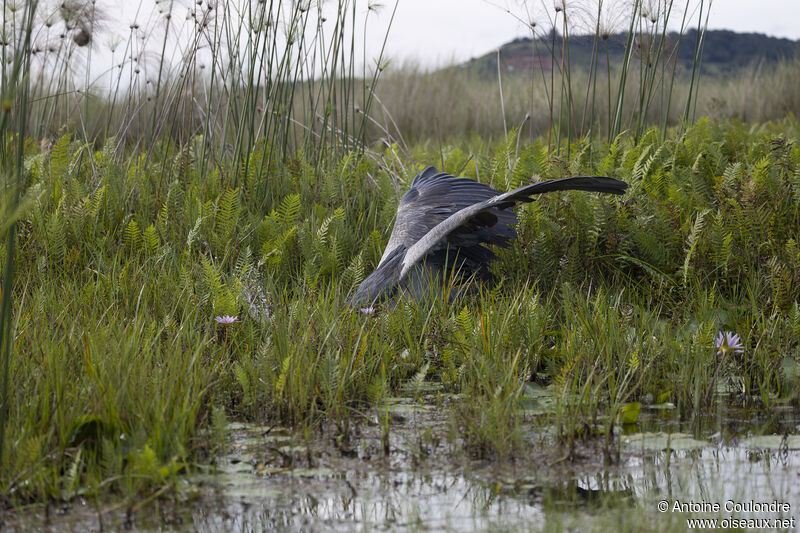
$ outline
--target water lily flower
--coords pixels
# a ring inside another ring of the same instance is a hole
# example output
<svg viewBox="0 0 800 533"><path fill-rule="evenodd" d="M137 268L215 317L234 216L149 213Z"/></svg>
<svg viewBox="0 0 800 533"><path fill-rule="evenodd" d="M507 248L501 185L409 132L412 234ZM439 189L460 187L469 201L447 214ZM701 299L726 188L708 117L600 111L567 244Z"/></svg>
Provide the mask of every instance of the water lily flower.
<svg viewBox="0 0 800 533"><path fill-rule="evenodd" d="M224 325L228 325L237 321L238 320L238 316L223 315L221 316L216 316L214 320L218 323Z"/></svg>
<svg viewBox="0 0 800 533"><path fill-rule="evenodd" d="M739 335L732 332L723 332L721 330L715 340L716 345L718 349L717 355L723 356L729 352L740 353L744 351Z"/></svg>

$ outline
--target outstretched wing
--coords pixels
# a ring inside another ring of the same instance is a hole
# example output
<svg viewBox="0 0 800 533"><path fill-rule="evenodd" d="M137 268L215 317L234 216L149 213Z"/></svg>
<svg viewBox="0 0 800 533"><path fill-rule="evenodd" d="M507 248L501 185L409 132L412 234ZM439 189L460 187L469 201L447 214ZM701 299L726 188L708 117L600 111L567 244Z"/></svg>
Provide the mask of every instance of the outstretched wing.
<svg viewBox="0 0 800 533"><path fill-rule="evenodd" d="M491 230L498 224L499 218L497 214L513 213L508 208L513 206L518 202L533 202L532 195L561 190L578 190L619 194L623 194L627 187L626 183L612 178L598 177L575 177L557 180L549 180L527 185L505 193L497 195L466 207L454 213L434 226L423 236L408 247L402 262L400 279L404 278L410 269L427 255L441 250L449 245L461 248L474 247L487 242L491 243Z"/></svg>
<svg viewBox="0 0 800 533"><path fill-rule="evenodd" d="M429 166L413 179L410 189L403 197L398 207L394 227L379 265L385 262L393 250L400 246L410 247L425 236L434 227L462 209L497 196L501 192L468 178L457 178ZM515 227L516 218L512 210L490 210L496 218L496 223L486 229L486 242L501 245L516 237Z"/></svg>

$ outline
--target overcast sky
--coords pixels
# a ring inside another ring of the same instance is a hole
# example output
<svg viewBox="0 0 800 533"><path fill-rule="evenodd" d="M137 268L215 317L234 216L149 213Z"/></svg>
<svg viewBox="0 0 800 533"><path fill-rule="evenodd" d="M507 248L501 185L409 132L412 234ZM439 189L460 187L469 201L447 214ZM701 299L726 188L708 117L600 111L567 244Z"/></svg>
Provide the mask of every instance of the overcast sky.
<svg viewBox="0 0 800 533"><path fill-rule="evenodd" d="M415 61L425 68L432 68L454 62L460 62L495 50L501 45L517 37L527 37L531 34L524 21L533 20L538 23L537 34L542 35L552 24L548 19L553 16L555 3L565 2L572 22L580 18L582 6L597 5L598 0L399 0L387 43L387 56L394 62ZM91 78L103 86L106 80L93 74L113 72L108 43L116 34L124 43L130 33L129 27L135 22L146 32L146 28L163 27L165 8L172 5L174 26L191 27L186 18L200 5L204 8L209 1L219 5L226 1L241 6L258 0L100 0L98 4L103 10L102 35L97 35L92 45ZM796 40L800 39L800 0L713 0L709 25L711 29L727 29L743 32L757 32ZM372 65L379 52L395 5L395 0L355 0L361 23L367 19L367 59ZM603 0L603 7L609 12L627 12L633 0ZM693 7L690 11L693 26L697 24L696 6L702 1L707 10L709 0L688 0ZM64 0L41 0L48 9L56 13ZM149 54L161 57L161 39L156 36L152 41L158 47ZM679 29L681 13L673 13L671 20L673 29ZM283 0L283 4L298 2L317 4L321 0ZM336 1L322 0L324 9L335 9ZM181 49L176 45L167 51L167 56L180 59L181 55L173 53L172 48ZM675 10L686 5L686 0L674 0ZM663 4L666 0L641 0L646 4ZM362 28L355 33L358 48L362 39ZM368 11L367 5L382 4L380 9ZM328 15L328 26L337 17ZM584 13L583 18L588 20L592 17ZM586 21L584 28L594 24Z"/></svg>
<svg viewBox="0 0 800 533"><path fill-rule="evenodd" d="M387 48L394 59L415 58L429 67L452 59L463 60L486 53L518 36L529 36L529 32L517 18L527 18L523 2L503 0L400 0L390 34ZM715 29L729 29L741 32L756 32L795 40L800 39L800 0L713 0L708 27ZM381 0L384 6L379 15L380 23L370 27L370 46L378 46L383 24L388 23L395 0ZM542 0L530 0L525 4L539 12L543 4ZM551 9L554 0L544 0L544 6ZM684 1L676 0L675 5L685 5ZM568 10L571 2L566 0Z"/></svg>

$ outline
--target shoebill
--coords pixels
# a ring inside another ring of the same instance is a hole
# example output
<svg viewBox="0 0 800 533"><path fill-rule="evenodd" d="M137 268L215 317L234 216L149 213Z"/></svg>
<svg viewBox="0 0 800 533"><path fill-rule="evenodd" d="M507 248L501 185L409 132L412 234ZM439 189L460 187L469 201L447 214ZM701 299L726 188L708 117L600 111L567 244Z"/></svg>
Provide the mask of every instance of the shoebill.
<svg viewBox="0 0 800 533"><path fill-rule="evenodd" d="M474 276L480 279L491 279L489 264L496 256L487 245L506 247L516 236L515 228L517 220L512 208L519 202L532 202L534 195L555 191L574 190L623 195L628 185L616 179L605 177L577 177L540 181L504 193L468 178L458 178L428 166L412 182L410 190L404 195L398 207L394 227L384 252L376 268L347 299L348 305L370 312L372 304L392 302L403 293L409 293L414 299L424 299L429 295L431 283L440 278L444 269L462 276Z"/></svg>

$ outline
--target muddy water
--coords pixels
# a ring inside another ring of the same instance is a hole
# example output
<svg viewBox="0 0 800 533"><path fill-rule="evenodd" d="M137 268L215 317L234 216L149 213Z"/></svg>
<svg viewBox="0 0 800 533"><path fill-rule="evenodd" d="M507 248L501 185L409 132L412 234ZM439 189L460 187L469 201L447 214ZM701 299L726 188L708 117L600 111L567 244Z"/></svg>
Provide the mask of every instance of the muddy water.
<svg viewBox="0 0 800 533"><path fill-rule="evenodd" d="M771 526L766 530L800 530L800 425L793 411L772 412L770 416L742 408L727 408L696 421L679 421L673 411L661 409L643 410L639 426L624 427L620 463L605 467L598 442L580 443L575 459L567 460L539 421L531 420L525 451L513 460L484 460L466 454L447 409L398 398L390 409L389 454L385 450L378 413L370 413L348 441L333 437L335 431L321 430L305 439L282 429L231 423L224 454L184 478L157 501L130 513L116 503L90 504L80 501L50 508L47 513L38 508L5 516L10 530L88 531L129 529L135 531L444 531L609 530L622 526L629 530L687 530L687 518L704 517L730 521L721 525ZM731 519L750 519L754 522L732 523Z"/></svg>

